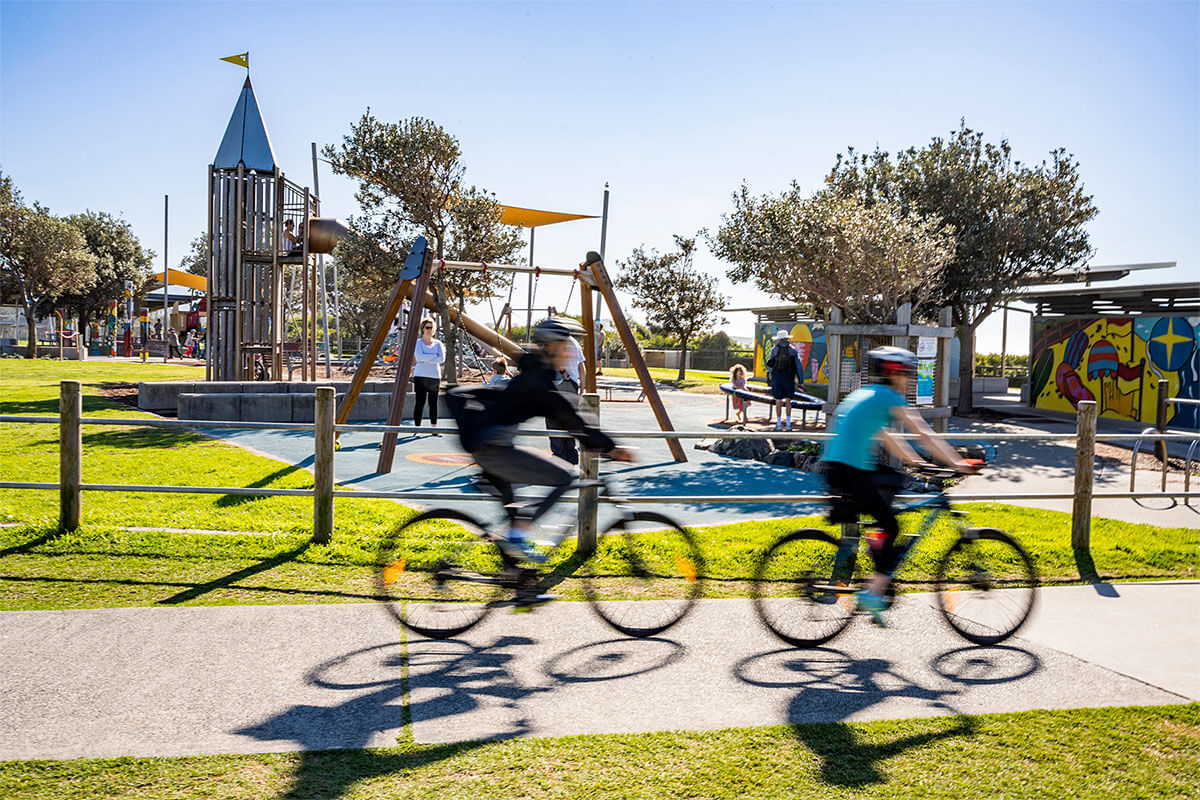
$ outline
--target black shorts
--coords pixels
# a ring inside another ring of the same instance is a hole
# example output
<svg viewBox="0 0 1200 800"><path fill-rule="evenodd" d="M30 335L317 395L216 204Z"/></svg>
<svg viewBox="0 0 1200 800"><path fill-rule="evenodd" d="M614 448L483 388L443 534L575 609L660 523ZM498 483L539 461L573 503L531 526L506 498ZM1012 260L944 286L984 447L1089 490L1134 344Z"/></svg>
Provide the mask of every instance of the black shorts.
<svg viewBox="0 0 1200 800"><path fill-rule="evenodd" d="M835 523L857 522L860 514L865 514L873 518L878 527L886 534L880 551L872 550L877 570L881 572L890 572L895 563L892 545L899 532L899 523L891 503L903 485L903 474L881 464L874 470L862 470L837 462L826 462L825 476L831 493L835 498L831 505L829 521Z"/></svg>

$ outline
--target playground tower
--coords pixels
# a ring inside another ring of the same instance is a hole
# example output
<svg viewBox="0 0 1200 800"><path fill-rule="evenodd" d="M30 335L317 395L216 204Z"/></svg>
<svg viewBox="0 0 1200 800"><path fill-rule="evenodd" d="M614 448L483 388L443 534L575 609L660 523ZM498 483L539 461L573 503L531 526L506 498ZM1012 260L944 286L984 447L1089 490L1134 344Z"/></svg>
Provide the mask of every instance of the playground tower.
<svg viewBox="0 0 1200 800"><path fill-rule="evenodd" d="M206 379L221 381L246 381L255 379L255 363L259 358L274 380L283 379L289 358L299 360L302 381L316 379L317 264L306 233L309 221L319 216L319 199L307 189L287 180L278 165L250 81L247 77L208 175L208 336Z"/></svg>

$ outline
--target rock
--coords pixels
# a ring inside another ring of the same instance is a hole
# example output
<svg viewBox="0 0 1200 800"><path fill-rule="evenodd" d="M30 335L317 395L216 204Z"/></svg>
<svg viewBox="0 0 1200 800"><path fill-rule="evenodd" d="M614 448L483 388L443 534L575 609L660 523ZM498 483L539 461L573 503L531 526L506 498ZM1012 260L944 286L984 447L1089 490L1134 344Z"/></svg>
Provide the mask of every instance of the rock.
<svg viewBox="0 0 1200 800"><path fill-rule="evenodd" d="M763 461L772 451L770 443L764 440L736 439L721 439L714 444L710 451L716 454L739 458Z"/></svg>
<svg viewBox="0 0 1200 800"><path fill-rule="evenodd" d="M776 450L769 453L765 459L766 463L778 466L782 466L793 467L793 454L785 450Z"/></svg>

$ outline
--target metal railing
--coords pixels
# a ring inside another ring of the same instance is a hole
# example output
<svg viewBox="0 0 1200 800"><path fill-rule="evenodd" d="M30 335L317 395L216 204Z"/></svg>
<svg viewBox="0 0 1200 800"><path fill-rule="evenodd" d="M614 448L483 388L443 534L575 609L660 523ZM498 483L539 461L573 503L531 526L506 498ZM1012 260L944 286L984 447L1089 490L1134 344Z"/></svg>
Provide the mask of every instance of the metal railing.
<svg viewBox="0 0 1200 800"><path fill-rule="evenodd" d="M83 418L80 382L62 381L59 416L0 416L0 423L60 424L60 474L58 482L0 482L0 489L60 491L60 530L77 529L81 515L81 495L83 491L312 497L314 502L313 542L325 543L333 533L333 498L388 499L421 502L495 502L488 494L468 495L441 492L353 490L335 493L333 470L336 433L359 432L432 433L442 429L416 425L334 424L335 393L333 387L317 387L314 423L203 421L133 418ZM82 481L82 425L131 426L158 428L310 431L314 433L314 489L276 489L243 487L86 483ZM1190 464L1200 434L1155 432L1152 427L1139 434L1096 434L1096 402L1080 402L1076 433L1055 434L969 433L935 434L945 441L1011 441L1076 442L1076 466L1073 492L1040 492L955 494L959 501L1072 500L1072 541L1075 546L1088 547L1092 500L1164 497L1190 499L1200 494L1190 492ZM1132 474L1141 442L1190 441L1183 492L1166 492L1165 472L1161 491L1135 491L1131 480L1130 492L1093 492L1095 441L1134 442ZM832 499L826 494L733 495L651 495L596 499L594 490L582 490L572 501L577 503L581 529L595 526L598 501L646 504L766 504L823 503ZM618 431L611 434L622 440L663 439L738 439L784 441L822 441L833 437L829 433L714 431ZM596 456L584 450L581 454L581 474L595 475L598 468ZM560 431L522 429L516 434L525 437L569 437ZM596 409L600 403L596 394L584 395L584 402Z"/></svg>

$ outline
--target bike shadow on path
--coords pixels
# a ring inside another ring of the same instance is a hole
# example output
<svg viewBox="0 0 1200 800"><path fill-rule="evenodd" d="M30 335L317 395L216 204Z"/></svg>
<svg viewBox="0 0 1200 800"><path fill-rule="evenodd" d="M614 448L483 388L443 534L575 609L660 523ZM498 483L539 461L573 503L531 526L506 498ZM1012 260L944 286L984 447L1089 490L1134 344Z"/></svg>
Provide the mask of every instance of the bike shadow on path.
<svg viewBox="0 0 1200 800"><path fill-rule="evenodd" d="M925 686L901 673L893 663L883 658L854 658L838 649L820 648L802 651L786 648L748 657L737 664L734 671L738 679L755 686L778 688L792 686L800 688L788 705L788 720L797 738L820 759L820 777L832 786L859 788L889 780L882 763L906 752L944 739L974 736L977 726L975 719L955 709L952 701L969 687L1012 682L1030 676L1042 667L1038 656L1019 647L959 647L939 654L927 666L950 685ZM885 740L878 733L865 737L845 721L871 707L899 699L923 701L924 716L945 716L944 720L933 723L937 730Z"/></svg>
<svg viewBox="0 0 1200 800"><path fill-rule="evenodd" d="M531 722L515 712L507 726L485 739L425 745L413 742L412 723L444 716L464 715L488 703L518 710L521 699L548 689L522 686L513 676L508 665L520 655L514 651L536 644L526 637L501 636L486 644L473 644L460 640L421 640L383 644L353 651L320 664L307 674L308 685L347 694L346 699L328 706L297 704L258 724L234 732L261 741L294 743L300 751L291 786L279 797L283 800L314 797L337 798L361 780L404 773L500 740L528 734ZM410 675L420 677L423 697L414 704L410 695ZM397 741L379 742L377 734L396 732ZM382 745L390 749L363 749Z"/></svg>

